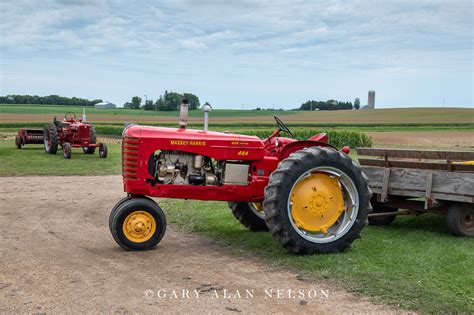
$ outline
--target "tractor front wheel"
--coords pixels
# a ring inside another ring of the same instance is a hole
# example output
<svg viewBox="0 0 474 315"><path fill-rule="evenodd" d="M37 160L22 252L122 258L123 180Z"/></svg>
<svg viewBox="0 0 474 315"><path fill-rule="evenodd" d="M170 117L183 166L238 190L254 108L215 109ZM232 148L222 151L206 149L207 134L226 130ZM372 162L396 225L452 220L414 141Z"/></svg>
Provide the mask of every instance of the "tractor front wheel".
<svg viewBox="0 0 474 315"><path fill-rule="evenodd" d="M366 177L350 157L331 148L317 147L311 147L295 152L281 162L277 168L270 176L269 183L265 189L265 196L264 205L266 222L273 237L290 252L298 254L333 253L349 248L355 239L360 238L360 234L367 221L367 216L371 209L371 194Z"/></svg>
<svg viewBox="0 0 474 315"><path fill-rule="evenodd" d="M70 143L66 142L63 145L63 154L64 158L69 159L71 158L72 154L72 149Z"/></svg>
<svg viewBox="0 0 474 315"><path fill-rule="evenodd" d="M146 250L151 249L159 243L165 234L167 224L165 215L162 210L156 202L147 198L130 198L132 199L119 201L120 205L111 212L110 216L110 229L113 237L117 244L126 250Z"/></svg>
<svg viewBox="0 0 474 315"><path fill-rule="evenodd" d="M97 140L96 131L95 129L92 125L90 128L90 136L89 143L92 144L96 144L96 138ZM83 152L86 154L94 154L96 149L96 147L94 146L92 147L83 147Z"/></svg>
<svg viewBox="0 0 474 315"><path fill-rule="evenodd" d="M21 149L22 145L21 137L17 135L15 141L15 142L17 149Z"/></svg>
<svg viewBox="0 0 474 315"><path fill-rule="evenodd" d="M229 206L234 216L241 224L247 228L252 231L268 231L268 228L265 222L265 213L263 209L262 203L242 202L229 202Z"/></svg>
<svg viewBox="0 0 474 315"><path fill-rule="evenodd" d="M108 149L106 144L104 143L100 143L99 146L99 157L102 158L106 158L108 153Z"/></svg>

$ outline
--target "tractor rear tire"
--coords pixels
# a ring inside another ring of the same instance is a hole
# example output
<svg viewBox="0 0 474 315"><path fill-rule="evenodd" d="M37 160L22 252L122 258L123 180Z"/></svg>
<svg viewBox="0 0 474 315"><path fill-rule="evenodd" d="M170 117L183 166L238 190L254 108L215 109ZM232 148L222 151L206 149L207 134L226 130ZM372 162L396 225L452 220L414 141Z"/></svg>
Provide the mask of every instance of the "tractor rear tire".
<svg viewBox="0 0 474 315"><path fill-rule="evenodd" d="M21 149L22 145L22 142L21 137L17 135L15 139L15 142L17 149Z"/></svg>
<svg viewBox="0 0 474 315"><path fill-rule="evenodd" d="M259 231L268 231L268 228L265 222L265 214L258 211L253 203L249 202L229 202L229 206L234 216L241 224L249 229L249 230L258 232Z"/></svg>
<svg viewBox="0 0 474 315"><path fill-rule="evenodd" d="M367 216L371 209L371 193L366 176L350 157L331 148L321 147L309 147L294 153L279 163L278 167L270 176L269 183L265 189L264 209L266 215L265 219L272 235L281 245L294 254L320 254L340 252L350 247L355 239L360 238L360 234L367 221ZM295 214L310 217L305 221L295 219ZM337 207L331 203L337 200ZM292 206L297 202L301 207Z"/></svg>
<svg viewBox="0 0 474 315"><path fill-rule="evenodd" d="M56 124L53 123L46 125L44 129L44 144L45 152L49 154L56 154L57 152L59 142L59 138L57 129Z"/></svg>
<svg viewBox="0 0 474 315"><path fill-rule="evenodd" d="M369 225L374 226L382 226L389 225L395 220L396 216L394 215L390 215L386 216L380 216L370 217L369 215L368 219ZM395 212L398 212L398 208L394 208L383 206L378 206L378 205L373 207L373 213Z"/></svg>
<svg viewBox="0 0 474 315"><path fill-rule="evenodd" d="M102 158L106 158L108 153L108 149L106 144L104 143L100 143L99 146L99 157Z"/></svg>
<svg viewBox="0 0 474 315"><path fill-rule="evenodd" d="M91 126L90 129L90 138L89 143L92 144L96 144L97 139L96 135L96 131L94 126ZM96 149L96 147L83 147L83 152L86 154L94 154Z"/></svg>
<svg viewBox="0 0 474 315"><path fill-rule="evenodd" d="M462 203L454 203L449 206L446 218L448 228L452 235L456 236L465 237L474 237L474 207L472 204Z"/></svg>
<svg viewBox="0 0 474 315"><path fill-rule="evenodd" d="M63 145L63 155L65 159L70 159L72 155L72 149L70 143L66 142Z"/></svg>
<svg viewBox="0 0 474 315"><path fill-rule="evenodd" d="M167 224L165 215L162 210L156 202L147 198L134 198L122 202L111 214L110 223L110 229L113 237L117 244L126 250L148 250L154 248L162 239L166 231Z"/></svg>

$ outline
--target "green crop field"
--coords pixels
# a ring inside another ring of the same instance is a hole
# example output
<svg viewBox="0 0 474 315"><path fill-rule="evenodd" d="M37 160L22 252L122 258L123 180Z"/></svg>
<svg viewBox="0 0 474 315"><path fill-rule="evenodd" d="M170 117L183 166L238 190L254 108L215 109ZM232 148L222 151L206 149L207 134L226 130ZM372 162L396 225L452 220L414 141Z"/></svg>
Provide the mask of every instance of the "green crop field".
<svg viewBox="0 0 474 315"><path fill-rule="evenodd" d="M238 124L245 125L249 123L264 123L271 124L273 120L272 115L284 116L284 120L290 124L302 125L324 125L324 124L357 126L358 125L379 126L383 125L400 126L408 125L415 126L449 125L474 126L474 108L402 108L400 109L384 109L352 111L348 110L334 111L314 111L310 112L294 111L269 111L214 109L210 114L211 122L222 124ZM81 117L83 107L69 106L37 105L20 105L0 104L0 123L11 122L48 122L54 115L61 117L68 111L72 111ZM118 123L122 124L126 121L131 122L175 122L178 116L178 112L163 112L127 109L120 108L114 109L97 109L93 107L85 107L88 117L91 121L98 122ZM202 122L202 110L189 111L190 121L194 123Z"/></svg>

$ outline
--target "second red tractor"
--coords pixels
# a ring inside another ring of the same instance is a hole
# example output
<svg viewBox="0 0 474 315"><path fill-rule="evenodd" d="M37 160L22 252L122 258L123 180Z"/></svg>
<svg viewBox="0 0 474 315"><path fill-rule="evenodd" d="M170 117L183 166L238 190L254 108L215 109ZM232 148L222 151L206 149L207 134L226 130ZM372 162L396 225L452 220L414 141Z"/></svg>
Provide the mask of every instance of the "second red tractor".
<svg viewBox="0 0 474 315"><path fill-rule="evenodd" d="M97 147L99 150L99 157L103 158L107 158L107 146L103 143L97 143L97 138L95 128L81 119L76 119L75 113L68 112L62 121L58 120L54 118L52 123L45 126L44 131L44 146L46 153L52 154L56 154L59 146L62 148L64 157L68 159L71 158L72 152L72 148L82 148L85 154L94 154Z"/></svg>

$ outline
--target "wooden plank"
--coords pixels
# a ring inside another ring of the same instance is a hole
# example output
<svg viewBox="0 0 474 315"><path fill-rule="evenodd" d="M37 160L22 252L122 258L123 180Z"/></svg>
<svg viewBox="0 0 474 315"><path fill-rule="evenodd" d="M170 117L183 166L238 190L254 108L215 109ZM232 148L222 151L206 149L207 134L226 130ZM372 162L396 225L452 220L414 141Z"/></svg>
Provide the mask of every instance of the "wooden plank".
<svg viewBox="0 0 474 315"><path fill-rule="evenodd" d="M474 165L470 164L451 164L449 165L445 162L425 162L402 160L387 160L373 159L359 158L358 161L360 165L367 166L388 167L417 169L442 170L450 170L454 172L474 172Z"/></svg>
<svg viewBox="0 0 474 315"><path fill-rule="evenodd" d="M448 194L437 193L433 193L431 196L437 200L452 201L470 203L474 203L474 197L458 195ZM408 191L397 189L389 189L389 195L403 196L408 197L424 197L425 192L419 191ZM371 187L372 192L375 194L381 194L381 187Z"/></svg>
<svg viewBox="0 0 474 315"><path fill-rule="evenodd" d="M433 203L432 194L433 173L434 172L429 171L427 177L426 183L425 200L425 209L428 209L431 204Z"/></svg>
<svg viewBox="0 0 474 315"><path fill-rule="evenodd" d="M389 158L405 158L421 160L427 159L442 160L454 160L465 161L474 160L474 151L450 151L428 150L397 149L377 148L356 148L357 154L363 156L374 156L382 158L386 156Z"/></svg>
<svg viewBox="0 0 474 315"><path fill-rule="evenodd" d="M444 171L432 171L433 174L431 192L432 192L432 198L436 198L434 194L457 195L463 196L474 199L474 173L456 173ZM426 180L430 171L417 169L392 168L388 185L388 194L393 194L393 190L411 192L418 192L422 193L420 196L424 197L426 192ZM384 171L383 167L362 166L362 170L368 178L370 186L379 188L382 193Z"/></svg>
<svg viewBox="0 0 474 315"><path fill-rule="evenodd" d="M383 202L385 202L387 199L388 190L390 174L390 168L385 168L384 170L382 187L381 200Z"/></svg>

